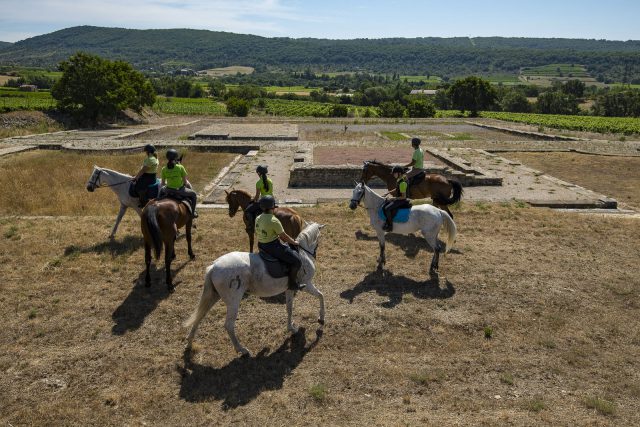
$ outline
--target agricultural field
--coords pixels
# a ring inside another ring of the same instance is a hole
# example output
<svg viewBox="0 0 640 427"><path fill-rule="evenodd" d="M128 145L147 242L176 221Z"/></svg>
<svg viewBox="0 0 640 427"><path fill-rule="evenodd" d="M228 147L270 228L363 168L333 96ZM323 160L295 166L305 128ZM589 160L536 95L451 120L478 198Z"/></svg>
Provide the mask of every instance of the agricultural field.
<svg viewBox="0 0 640 427"><path fill-rule="evenodd" d="M547 127L589 132L606 133L616 133L628 135L640 134L640 119L636 118L585 116L557 115L516 113L494 112L481 112L479 116L487 118L538 125Z"/></svg>
<svg viewBox="0 0 640 427"><path fill-rule="evenodd" d="M222 103L206 98L184 98L157 96L156 101L152 108L155 111L159 113L190 115L217 115L222 116L226 114L226 105Z"/></svg>
<svg viewBox="0 0 640 427"><path fill-rule="evenodd" d="M56 106L56 102L51 96L50 92L41 90L34 92L27 92L21 91L16 88L12 88L0 87L0 112L5 112L21 110L46 110L54 108Z"/></svg>
<svg viewBox="0 0 640 427"><path fill-rule="evenodd" d="M404 76L400 76L400 79L404 81L405 80L409 82L415 82L434 83L438 83L442 82L442 79L438 76L434 76L430 75L430 76L408 75L402 75Z"/></svg>
<svg viewBox="0 0 640 427"><path fill-rule="evenodd" d="M256 70L252 67L242 66L230 66L228 67L216 68L197 71L199 75L205 75L209 77L221 77L229 75L244 74L251 74Z"/></svg>
<svg viewBox="0 0 640 427"><path fill-rule="evenodd" d="M290 100L282 99L274 99L264 98L264 110L266 114L277 116L298 117L328 117L334 104L309 101ZM364 107L348 105L349 114L354 117L365 117L368 110L370 117L376 117L378 112L376 107Z"/></svg>
<svg viewBox="0 0 640 427"><path fill-rule="evenodd" d="M549 65L534 67L526 67L522 68L519 77L522 82L529 84L533 84L547 87L552 85L553 81L560 81L565 82L569 80L576 79L582 81L588 86L597 86L604 87L605 85L599 82L589 74L585 67L581 65L569 64L549 64Z"/></svg>

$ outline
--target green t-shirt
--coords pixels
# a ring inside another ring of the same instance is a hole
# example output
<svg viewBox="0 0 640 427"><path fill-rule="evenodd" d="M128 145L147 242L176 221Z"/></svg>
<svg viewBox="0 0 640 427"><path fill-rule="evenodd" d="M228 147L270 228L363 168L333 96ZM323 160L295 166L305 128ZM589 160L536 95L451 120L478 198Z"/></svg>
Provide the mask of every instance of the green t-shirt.
<svg viewBox="0 0 640 427"><path fill-rule="evenodd" d="M267 178L268 188L268 190L265 189L264 184L262 178L256 182L256 190L257 188L260 192L261 197L262 196L269 195L273 196L273 184L270 178Z"/></svg>
<svg viewBox="0 0 640 427"><path fill-rule="evenodd" d="M259 243L268 243L272 242L278 238L279 234L284 233L283 227L279 220L272 214L263 213L256 218L255 227Z"/></svg>
<svg viewBox="0 0 640 427"><path fill-rule="evenodd" d="M407 187L407 183L404 177L402 177L397 181L397 185L399 193L397 196L402 196L400 195L405 194L406 197Z"/></svg>
<svg viewBox="0 0 640 427"><path fill-rule="evenodd" d="M183 185L183 177L187 176L187 172L185 168L180 164L176 164L171 170L166 166L163 167L161 173L161 178L165 181L168 188L175 189L180 189Z"/></svg>
<svg viewBox="0 0 640 427"><path fill-rule="evenodd" d="M143 162L143 166L145 167L145 173L157 173L157 169L159 164L158 159L154 156L147 156Z"/></svg>
<svg viewBox="0 0 640 427"><path fill-rule="evenodd" d="M416 168L423 169L424 161L424 154L422 149L418 147L414 151L412 158L415 162L412 168Z"/></svg>

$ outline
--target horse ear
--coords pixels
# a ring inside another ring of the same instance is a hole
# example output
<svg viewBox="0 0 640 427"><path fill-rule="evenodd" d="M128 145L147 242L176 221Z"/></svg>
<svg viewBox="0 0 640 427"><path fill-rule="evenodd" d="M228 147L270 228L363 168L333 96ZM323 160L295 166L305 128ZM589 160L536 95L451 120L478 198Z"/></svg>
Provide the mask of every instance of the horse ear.
<svg viewBox="0 0 640 427"><path fill-rule="evenodd" d="M307 222L309 221L303 220L305 228L306 227L308 226L312 223Z"/></svg>
<svg viewBox="0 0 640 427"><path fill-rule="evenodd" d="M224 192L225 192L228 197L229 193L225 188Z"/></svg>
<svg viewBox="0 0 640 427"><path fill-rule="evenodd" d="M325 225L327 224L319 224L319 228L321 229L327 226Z"/></svg>

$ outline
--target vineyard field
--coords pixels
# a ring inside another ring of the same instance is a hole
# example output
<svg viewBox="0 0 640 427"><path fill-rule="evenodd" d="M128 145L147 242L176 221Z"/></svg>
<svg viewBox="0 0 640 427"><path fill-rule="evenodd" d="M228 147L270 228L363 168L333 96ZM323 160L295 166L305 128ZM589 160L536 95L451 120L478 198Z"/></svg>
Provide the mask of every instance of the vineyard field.
<svg viewBox="0 0 640 427"><path fill-rule="evenodd" d="M264 110L266 114L277 116L302 117L329 117L331 113L331 109L334 104L309 101L305 101L278 99L263 99L264 103ZM354 106L348 105L349 115L353 117L363 117L367 116L367 109L369 112L369 117L378 117L378 109L375 107L368 107Z"/></svg>
<svg viewBox="0 0 640 427"><path fill-rule="evenodd" d="M46 91L30 92L19 91L17 88L8 88L2 87L0 90L0 112L5 112L21 110L46 110L55 108L56 102L51 96L50 92Z"/></svg>
<svg viewBox="0 0 640 427"><path fill-rule="evenodd" d="M219 115L221 116L226 114L226 106L222 103L203 98L187 98L163 97L157 96L156 102L153 106L153 110L159 113L194 115Z"/></svg>
<svg viewBox="0 0 640 427"><path fill-rule="evenodd" d="M544 126L553 128L602 133L619 133L628 135L635 134L640 134L640 118L582 116L560 115L535 114L495 112L482 112L480 117Z"/></svg>

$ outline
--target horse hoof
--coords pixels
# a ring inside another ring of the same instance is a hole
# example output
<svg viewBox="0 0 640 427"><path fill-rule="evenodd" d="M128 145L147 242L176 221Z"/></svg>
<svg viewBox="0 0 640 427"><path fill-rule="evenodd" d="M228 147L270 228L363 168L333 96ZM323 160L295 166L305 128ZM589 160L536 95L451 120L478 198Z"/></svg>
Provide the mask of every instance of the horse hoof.
<svg viewBox="0 0 640 427"><path fill-rule="evenodd" d="M324 319L318 319L318 322L319 324L324 326L325 324L325 323Z"/></svg>
<svg viewBox="0 0 640 427"><path fill-rule="evenodd" d="M175 290L175 286L171 285L172 286L168 286L168 291L169 293L173 293Z"/></svg>
<svg viewBox="0 0 640 427"><path fill-rule="evenodd" d="M197 257L196 256L195 254L189 254L191 260L193 260Z"/></svg>

